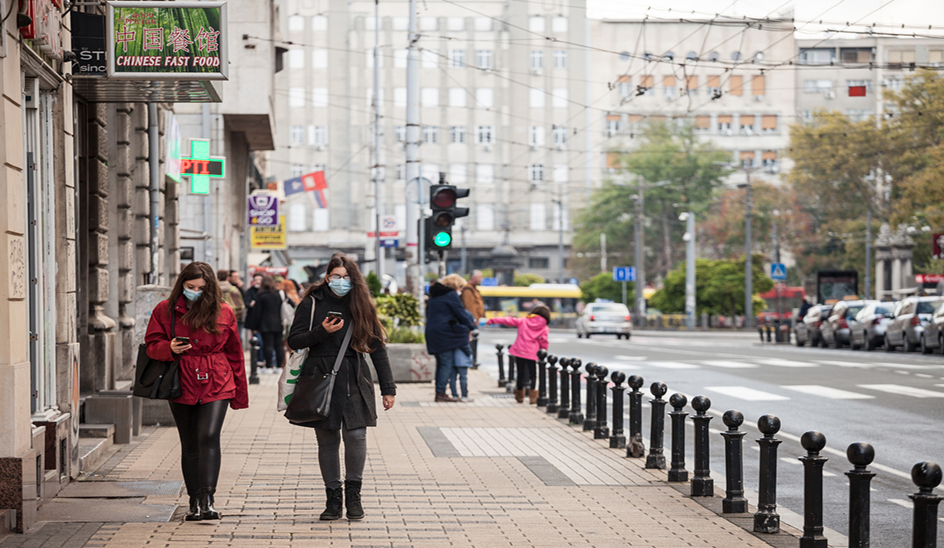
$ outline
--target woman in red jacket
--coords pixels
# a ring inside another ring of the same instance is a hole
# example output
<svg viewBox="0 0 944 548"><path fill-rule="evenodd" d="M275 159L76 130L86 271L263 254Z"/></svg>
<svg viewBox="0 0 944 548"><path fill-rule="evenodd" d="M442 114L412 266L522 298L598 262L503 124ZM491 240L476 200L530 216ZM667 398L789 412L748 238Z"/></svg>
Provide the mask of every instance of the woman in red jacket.
<svg viewBox="0 0 944 548"><path fill-rule="evenodd" d="M221 290L211 266L202 262L194 262L185 267L178 278L168 300L160 302L152 312L146 335L148 357L164 361L180 360L179 369L182 396L169 402L181 442L183 474L190 499L190 510L185 519L191 521L220 519L221 515L212 507L221 465L220 435L227 407L243 409L248 407L248 390L243 352L232 307L223 303ZM172 313L175 338L171 338Z"/></svg>

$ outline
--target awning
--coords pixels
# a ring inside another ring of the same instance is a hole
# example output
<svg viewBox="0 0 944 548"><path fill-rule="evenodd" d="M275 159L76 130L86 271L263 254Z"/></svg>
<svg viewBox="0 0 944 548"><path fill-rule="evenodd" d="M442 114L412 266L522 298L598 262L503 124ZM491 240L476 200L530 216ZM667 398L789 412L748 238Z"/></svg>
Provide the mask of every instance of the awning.
<svg viewBox="0 0 944 548"><path fill-rule="evenodd" d="M262 266L262 263L269 260L271 254L267 252L265 253L247 253L247 264L251 266Z"/></svg>
<svg viewBox="0 0 944 548"><path fill-rule="evenodd" d="M123 102L187 103L220 102L222 98L220 81L170 80L150 80L110 79L99 76L84 76L74 75L72 80L74 92L88 103Z"/></svg>

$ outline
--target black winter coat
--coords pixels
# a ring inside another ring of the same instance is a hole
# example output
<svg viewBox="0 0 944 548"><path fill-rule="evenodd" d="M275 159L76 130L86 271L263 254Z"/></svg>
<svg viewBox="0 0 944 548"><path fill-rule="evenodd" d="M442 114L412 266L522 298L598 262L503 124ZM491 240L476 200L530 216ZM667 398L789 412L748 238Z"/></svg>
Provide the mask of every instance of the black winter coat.
<svg viewBox="0 0 944 548"><path fill-rule="evenodd" d="M311 376L318 372L329 373L333 367L347 331L351 327L350 296L338 297L325 285L314 290L311 296L306 296L298 306L288 340L289 347L295 350L309 347L309 355L303 366L301 376ZM299 425L332 430L341 430L342 421L346 430L376 425L377 415L374 389L366 359L349 345L336 379L329 416L326 420L306 423ZM371 359L376 370L382 395L396 395L396 387L386 351L380 339L375 339L372 345ZM345 323L344 327L334 333L329 333L321 326L329 311L341 312ZM316 301L313 328L308 330L311 317L312 295Z"/></svg>
<svg viewBox="0 0 944 548"><path fill-rule="evenodd" d="M427 304L427 318L425 334L427 348L427 352L432 355L468 347L470 342L469 333L477 328L474 318L464 307L456 291L437 282L430 287L429 294L430 298ZM471 354L471 350L466 353Z"/></svg>
<svg viewBox="0 0 944 548"><path fill-rule="evenodd" d="M282 300L279 291L264 290L260 290L255 297L255 303L249 310L245 324L248 329L265 333L282 332L281 308Z"/></svg>

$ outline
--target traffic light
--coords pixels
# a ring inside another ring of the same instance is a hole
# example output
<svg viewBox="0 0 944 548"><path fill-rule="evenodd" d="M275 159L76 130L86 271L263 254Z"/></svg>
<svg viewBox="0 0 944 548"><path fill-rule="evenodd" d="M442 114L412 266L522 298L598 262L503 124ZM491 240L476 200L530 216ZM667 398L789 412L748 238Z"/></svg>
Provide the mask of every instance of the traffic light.
<svg viewBox="0 0 944 548"><path fill-rule="evenodd" d="M449 184L439 184L430 186L430 203L433 214L425 220L426 244L428 250L444 250L452 248L452 228L457 218L468 216L470 209L462 207L456 207L458 199L468 197L470 189L461 189Z"/></svg>

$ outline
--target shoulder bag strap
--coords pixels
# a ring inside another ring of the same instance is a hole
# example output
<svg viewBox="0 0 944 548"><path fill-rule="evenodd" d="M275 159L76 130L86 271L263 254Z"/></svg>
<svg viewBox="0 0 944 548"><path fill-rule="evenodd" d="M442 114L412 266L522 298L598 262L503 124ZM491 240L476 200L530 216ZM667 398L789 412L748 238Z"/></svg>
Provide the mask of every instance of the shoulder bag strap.
<svg viewBox="0 0 944 548"><path fill-rule="evenodd" d="M349 327L344 337L340 351L337 357L331 374L336 375L340 368L344 356L349 345L352 334L353 328Z"/></svg>
<svg viewBox="0 0 944 548"><path fill-rule="evenodd" d="M312 302L311 313L309 330L310 332L313 328L313 322L314 318L316 301L313 295L311 298Z"/></svg>

